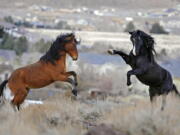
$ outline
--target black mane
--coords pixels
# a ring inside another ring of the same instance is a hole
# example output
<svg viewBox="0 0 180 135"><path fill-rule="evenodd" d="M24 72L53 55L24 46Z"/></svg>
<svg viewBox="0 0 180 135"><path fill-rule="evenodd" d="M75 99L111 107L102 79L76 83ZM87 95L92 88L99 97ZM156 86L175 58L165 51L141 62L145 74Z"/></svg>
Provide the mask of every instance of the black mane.
<svg viewBox="0 0 180 135"><path fill-rule="evenodd" d="M41 57L40 60L40 61L49 62L53 64L55 64L55 61L59 60L61 56L59 52L62 50L63 52L64 48L64 44L65 44L70 41L64 40L68 37L74 36L74 33L69 33L67 34L63 34L59 35L56 39L52 44L50 48L46 53L46 54Z"/></svg>
<svg viewBox="0 0 180 135"><path fill-rule="evenodd" d="M138 35L140 36L143 41L144 44L147 49L148 53L148 56L151 62L155 61L154 60L154 54L156 54L156 52L154 48L154 46L155 42L153 37L140 30L137 30Z"/></svg>

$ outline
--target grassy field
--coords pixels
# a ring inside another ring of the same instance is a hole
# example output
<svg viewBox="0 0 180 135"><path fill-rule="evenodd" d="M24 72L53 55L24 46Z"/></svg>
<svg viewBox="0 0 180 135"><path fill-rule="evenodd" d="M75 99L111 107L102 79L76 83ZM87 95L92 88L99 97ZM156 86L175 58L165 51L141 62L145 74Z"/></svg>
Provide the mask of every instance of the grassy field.
<svg viewBox="0 0 180 135"><path fill-rule="evenodd" d="M78 73L80 77L79 80L79 94L77 98L75 98L71 95L71 91L67 88L61 92L57 92L52 96L47 96L42 105L31 105L22 109L18 112L14 112L13 108L7 103L0 107L0 118L1 122L0 130L0 134L5 135L17 135L21 134L34 135L47 135L51 134L56 135L85 135L88 131L93 135L100 135L100 130L106 131L110 130L117 133L117 135L179 135L180 131L180 108L179 104L180 99L170 93L167 99L167 105L164 111L160 111L161 105L161 97L159 97L153 107L150 103L147 88L138 82L133 77L133 82L134 86L130 92L125 84L126 80L124 73L127 69L122 67L121 70L116 70L121 67L109 65L107 69L105 65L99 67L80 64L81 68ZM32 97L43 96L43 88L39 94L31 95ZM180 89L180 83L179 78L175 78L175 82ZM91 95L91 91L100 91L100 94ZM51 90L55 88L52 86L45 88ZM98 72L103 70L101 69L105 67L104 72ZM100 126L100 129L94 131L94 130Z"/></svg>
<svg viewBox="0 0 180 135"><path fill-rule="evenodd" d="M160 97L157 101L157 105L152 109L149 101L147 98L143 99L135 99L134 97L129 101L122 97L115 97L109 96L104 100L94 100L84 99L80 98L75 100L70 96L66 93L65 95L57 95L49 99L42 105L32 105L17 112L13 112L12 108L8 104L0 109L0 118L1 120L0 133L4 135L17 135L21 134L34 135L46 135L51 134L56 135L81 135L85 134L88 130L92 129L97 126L103 124L110 126L112 130L120 134L129 135L179 135L180 131L180 114L179 99L178 99L172 95L168 95L168 103L164 111L160 111Z"/></svg>

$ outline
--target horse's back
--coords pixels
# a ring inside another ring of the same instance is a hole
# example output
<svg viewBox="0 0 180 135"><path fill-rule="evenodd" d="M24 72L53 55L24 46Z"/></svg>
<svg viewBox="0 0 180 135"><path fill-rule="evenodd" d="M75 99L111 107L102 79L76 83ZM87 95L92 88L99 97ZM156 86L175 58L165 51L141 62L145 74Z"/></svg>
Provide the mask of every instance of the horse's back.
<svg viewBox="0 0 180 135"><path fill-rule="evenodd" d="M8 82L10 87L15 89L22 88L40 88L45 86L53 82L50 75L46 72L44 67L41 63L37 62L38 63L31 64L24 67L19 68L14 71L11 75Z"/></svg>
<svg viewBox="0 0 180 135"><path fill-rule="evenodd" d="M170 82L168 81L172 82L172 79L170 73L165 69L156 63L151 63L153 64L149 64L149 66L147 70L144 74L140 75L137 75L137 78L143 83L150 86L162 86L160 85L164 84L165 81Z"/></svg>

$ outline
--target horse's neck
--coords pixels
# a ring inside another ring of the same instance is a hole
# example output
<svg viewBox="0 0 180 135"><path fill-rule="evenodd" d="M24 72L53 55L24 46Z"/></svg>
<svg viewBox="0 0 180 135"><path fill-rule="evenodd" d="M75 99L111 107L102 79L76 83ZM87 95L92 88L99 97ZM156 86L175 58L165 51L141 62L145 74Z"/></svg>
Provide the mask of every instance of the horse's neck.
<svg viewBox="0 0 180 135"><path fill-rule="evenodd" d="M146 55L147 53L147 57L150 62L154 62L154 56L152 50L147 50Z"/></svg>
<svg viewBox="0 0 180 135"><path fill-rule="evenodd" d="M59 60L56 61L56 64L59 65L64 65L65 67L66 63L66 54L64 55L62 55Z"/></svg>

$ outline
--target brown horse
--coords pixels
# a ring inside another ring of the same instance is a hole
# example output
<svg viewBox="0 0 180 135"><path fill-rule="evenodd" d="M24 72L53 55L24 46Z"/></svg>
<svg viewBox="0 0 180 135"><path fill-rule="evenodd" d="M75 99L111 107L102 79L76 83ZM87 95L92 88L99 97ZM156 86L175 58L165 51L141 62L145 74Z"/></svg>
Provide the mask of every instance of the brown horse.
<svg viewBox="0 0 180 135"><path fill-rule="evenodd" d="M72 58L73 60L77 60L78 58L77 44L79 44L79 41L77 41L74 34L70 33L71 34L64 34L57 37L57 38L52 44L50 48L46 53L45 55L40 58L40 60L33 64L25 66L15 70L11 75L8 80L3 81L1 85L0 86L0 96L4 95L3 94L3 90L6 85L6 83L9 89L11 94L11 99L10 97L11 102L14 107L16 106L18 110L25 99L28 93L30 88L40 88L48 85L56 81L62 81L70 83L73 87L72 89L72 93L76 96L77 95L77 91L74 86L77 86L77 76L75 72L73 71L66 72L66 54L69 54ZM72 75L74 79L68 78Z"/></svg>

